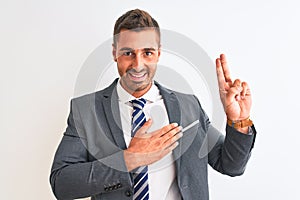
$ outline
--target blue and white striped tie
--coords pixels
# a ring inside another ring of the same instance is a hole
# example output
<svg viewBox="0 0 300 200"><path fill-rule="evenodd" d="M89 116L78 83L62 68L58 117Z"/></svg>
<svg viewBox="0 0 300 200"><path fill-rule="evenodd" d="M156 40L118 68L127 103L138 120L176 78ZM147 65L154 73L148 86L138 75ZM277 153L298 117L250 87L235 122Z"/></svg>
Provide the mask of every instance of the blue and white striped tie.
<svg viewBox="0 0 300 200"><path fill-rule="evenodd" d="M142 166L138 168L137 169L133 174L134 184L134 195L133 199L136 200L148 200L149 198L148 174L148 167L146 166ZM140 98L142 99L137 99L130 101L133 105L132 124L132 130L131 135L133 138L135 134L140 127L142 127L145 122L146 122L146 118L144 113L142 109L146 103L146 99Z"/></svg>

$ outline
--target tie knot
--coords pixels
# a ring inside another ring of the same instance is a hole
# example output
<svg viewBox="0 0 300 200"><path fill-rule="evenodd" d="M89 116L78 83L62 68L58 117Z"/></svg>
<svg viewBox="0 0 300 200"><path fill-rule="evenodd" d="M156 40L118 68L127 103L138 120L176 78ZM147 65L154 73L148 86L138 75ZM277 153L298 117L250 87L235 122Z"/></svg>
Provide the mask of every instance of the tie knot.
<svg viewBox="0 0 300 200"><path fill-rule="evenodd" d="M141 99L135 99L130 102L133 104L133 108L136 109L142 110L146 103L146 100L143 98L139 98Z"/></svg>

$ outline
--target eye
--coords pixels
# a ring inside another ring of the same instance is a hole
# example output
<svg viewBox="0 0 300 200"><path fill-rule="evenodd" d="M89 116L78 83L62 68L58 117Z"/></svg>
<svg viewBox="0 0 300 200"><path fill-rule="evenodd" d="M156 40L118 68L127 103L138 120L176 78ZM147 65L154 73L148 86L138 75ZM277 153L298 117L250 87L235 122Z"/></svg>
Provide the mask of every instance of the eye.
<svg viewBox="0 0 300 200"><path fill-rule="evenodd" d="M145 52L145 54L146 56L150 56L154 54L150 51L149 51Z"/></svg>
<svg viewBox="0 0 300 200"><path fill-rule="evenodd" d="M133 53L129 51L125 52L122 54L125 56L129 56L133 55Z"/></svg>

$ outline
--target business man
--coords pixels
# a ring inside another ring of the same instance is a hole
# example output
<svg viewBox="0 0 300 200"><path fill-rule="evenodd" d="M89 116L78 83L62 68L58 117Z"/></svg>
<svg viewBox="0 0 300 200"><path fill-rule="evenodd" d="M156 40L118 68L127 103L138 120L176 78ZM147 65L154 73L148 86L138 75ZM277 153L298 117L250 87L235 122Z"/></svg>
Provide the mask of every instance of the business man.
<svg viewBox="0 0 300 200"><path fill-rule="evenodd" d="M130 199L175 200L179 199L204 200L209 199L207 177L207 165L224 174L234 176L243 174L253 146L256 133L252 122L249 118L251 105L251 96L248 84L237 79L231 79L225 56L223 55L216 59L216 68L220 95L228 121L226 129L226 137L213 127L198 100L195 96L180 93L165 88L153 80L161 52L160 47L160 32L158 23L145 11L137 9L126 12L116 21L114 29L113 56L117 64L120 77L114 81L111 85L103 90L71 100L71 109L68 121L68 125L55 156L51 172L50 181L55 196L59 199L70 199L81 198L90 196L94 199L109 199L116 200ZM182 127L185 127L192 123L191 129L182 132ZM159 113L150 111L155 108L159 108Z"/></svg>

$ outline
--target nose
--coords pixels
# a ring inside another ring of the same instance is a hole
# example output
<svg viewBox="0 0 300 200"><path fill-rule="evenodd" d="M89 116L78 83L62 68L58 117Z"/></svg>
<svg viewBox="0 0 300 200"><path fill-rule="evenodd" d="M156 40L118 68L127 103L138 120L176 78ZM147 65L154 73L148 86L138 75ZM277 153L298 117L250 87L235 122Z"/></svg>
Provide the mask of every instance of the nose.
<svg viewBox="0 0 300 200"><path fill-rule="evenodd" d="M137 53L134 58L133 60L132 67L137 71L139 71L143 69L144 61L142 55L139 53Z"/></svg>

